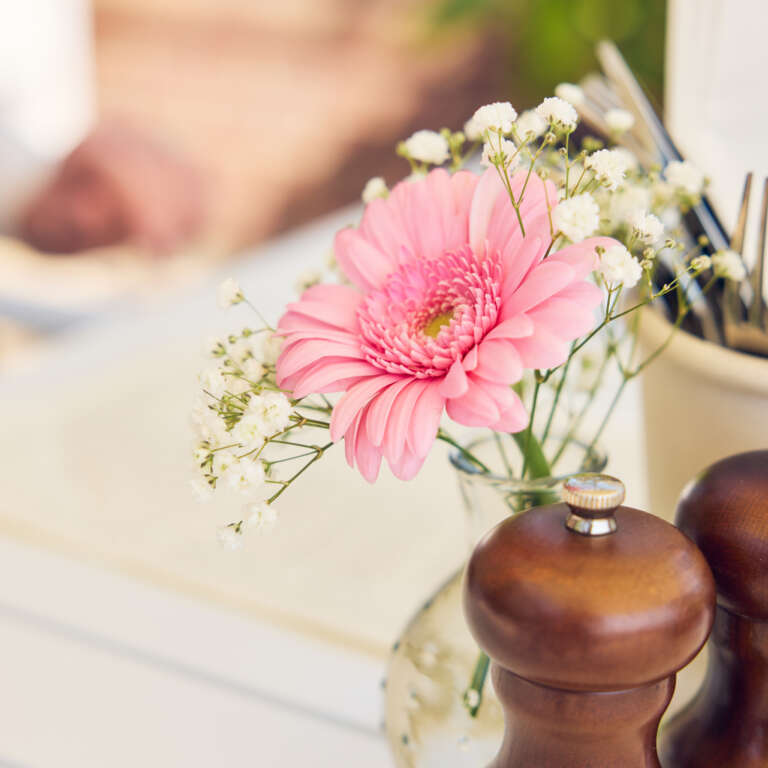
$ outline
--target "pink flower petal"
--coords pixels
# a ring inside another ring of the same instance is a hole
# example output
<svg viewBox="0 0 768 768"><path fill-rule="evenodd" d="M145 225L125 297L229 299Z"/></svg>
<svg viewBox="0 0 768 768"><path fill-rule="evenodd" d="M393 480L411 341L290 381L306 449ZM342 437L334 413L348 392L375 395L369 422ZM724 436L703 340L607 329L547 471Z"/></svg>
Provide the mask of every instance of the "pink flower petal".
<svg viewBox="0 0 768 768"><path fill-rule="evenodd" d="M384 390L378 393L369 406L367 413L367 434L375 446L382 446L392 405L399 394L407 385L411 383L412 379L404 376Z"/></svg>
<svg viewBox="0 0 768 768"><path fill-rule="evenodd" d="M337 326L329 324L315 318L293 312L288 312L280 319L277 330L278 335L284 336L293 332L301 332L314 333L316 337L322 336L325 331L334 331L338 332L342 330Z"/></svg>
<svg viewBox="0 0 768 768"><path fill-rule="evenodd" d="M384 374L370 377L362 380L348 389L335 406L332 413L330 431L331 438L335 443L345 434L359 412L367 405L377 392L397 380L397 376L390 374Z"/></svg>
<svg viewBox="0 0 768 768"><path fill-rule="evenodd" d="M339 266L349 279L363 291L367 291L381 286L388 275L392 272L396 265L384 254L367 240L355 229L346 229L339 232L335 239L334 250Z"/></svg>
<svg viewBox="0 0 768 768"><path fill-rule="evenodd" d="M440 393L446 398L450 398L459 397L467 391L468 383L464 368L459 360L456 360L451 366L440 387Z"/></svg>
<svg viewBox="0 0 768 768"><path fill-rule="evenodd" d="M278 360L277 367L281 379L297 372L322 358L331 356L362 360L363 358L358 342L353 341L341 342L314 339L296 343L283 350Z"/></svg>
<svg viewBox="0 0 768 768"><path fill-rule="evenodd" d="M508 195L495 168L489 168L482 174L474 193L469 218L469 243L475 253L481 253L484 249L488 228L496 202L501 194Z"/></svg>
<svg viewBox="0 0 768 768"><path fill-rule="evenodd" d="M380 374L380 370L365 361L351 361L346 358L330 357L320 361L303 375L293 389L294 398L299 399L313 393L320 393L335 392L340 390L331 387L337 381L352 378L362 378ZM279 386L287 386L283 381Z"/></svg>
<svg viewBox="0 0 768 768"><path fill-rule="evenodd" d="M349 429L347 431L344 436L344 441L345 457L348 464L351 468L355 469L355 449L357 434L364 412L362 411L358 413Z"/></svg>
<svg viewBox="0 0 768 768"><path fill-rule="evenodd" d="M355 442L354 453L357 466L364 478L370 483L374 483L378 476L382 458L382 454L372 443L367 435L365 414L364 411L361 415L355 437Z"/></svg>
<svg viewBox="0 0 768 768"><path fill-rule="evenodd" d="M478 363L478 357L477 346L473 346L465 356L462 362L465 371L471 371L475 369Z"/></svg>
<svg viewBox="0 0 768 768"><path fill-rule="evenodd" d="M546 261L557 261L569 264L574 271L574 277L578 280L583 280L595 269L598 259L596 248L601 247L607 249L618 244L613 238L603 237L594 237L575 244L572 244L549 256Z"/></svg>
<svg viewBox="0 0 768 768"><path fill-rule="evenodd" d="M286 331L281 334L284 337L283 350L303 341L326 341L335 342L347 345L355 345L359 348L360 342L359 335L350 332L337 329L321 328L316 327L311 330L293 331Z"/></svg>
<svg viewBox="0 0 768 768"><path fill-rule="evenodd" d="M498 421L501 415L497 406L494 401L478 383L469 377L470 385L466 393L460 397L446 401L446 411L451 419L467 426L485 427Z"/></svg>
<svg viewBox="0 0 768 768"><path fill-rule="evenodd" d="M510 387L495 387L491 392L498 405L501 415L498 421L489 426L494 430L513 433L525 429L528 423L528 414L518 395Z"/></svg>
<svg viewBox="0 0 768 768"><path fill-rule="evenodd" d="M416 457L425 457L435 440L444 406L445 399L440 392L439 382L433 382L426 386L417 401L413 411L407 436L408 445Z"/></svg>
<svg viewBox="0 0 768 768"><path fill-rule="evenodd" d="M489 340L494 339L515 339L527 337L532 335L534 331L534 322L525 314L520 314L508 318L497 325L484 337Z"/></svg>
<svg viewBox="0 0 768 768"><path fill-rule="evenodd" d="M519 314L537 305L574 281L574 270L566 263L547 260L534 268L529 275L517 290L503 305L500 319L506 319Z"/></svg>
<svg viewBox="0 0 768 768"><path fill-rule="evenodd" d="M561 338L539 324L531 337L515 341L515 345L523 363L524 367L534 369L546 369L558 366L568 358L569 345Z"/></svg>
<svg viewBox="0 0 768 768"><path fill-rule="evenodd" d="M424 462L424 457L418 457L406 448L398 461L394 463L390 461L390 467L394 475L399 479L404 481L408 481L414 478L421 468Z"/></svg>
<svg viewBox="0 0 768 768"><path fill-rule="evenodd" d="M588 333L596 326L594 311L583 305L573 301L556 296L549 299L538 307L529 311L529 317L536 323L537 327L541 324L548 330L565 340L572 340Z"/></svg>
<svg viewBox="0 0 768 768"><path fill-rule="evenodd" d="M504 280L502 290L502 301L507 301L517 289L532 265L541 260L545 250L544 240L540 237L534 236L527 236L520 245L514 248L506 247L502 252L504 268Z"/></svg>
<svg viewBox="0 0 768 768"><path fill-rule="evenodd" d="M570 285L558 292L557 297L571 300L585 307L593 308L599 306L603 298L603 294L602 290L592 283L584 281L578 281Z"/></svg>
<svg viewBox="0 0 768 768"><path fill-rule="evenodd" d="M293 313L324 322L344 330L350 330L357 327L357 316L355 308L347 304L305 300L286 305L288 312Z"/></svg>
<svg viewBox="0 0 768 768"><path fill-rule="evenodd" d="M519 355L514 345L508 341L499 339L498 340L486 339L478 346L479 364L472 374L484 379L508 385L519 381L523 373L523 366Z"/></svg>
<svg viewBox="0 0 768 768"><path fill-rule="evenodd" d="M416 403L425 388L430 385L428 381L418 379L414 379L396 397L391 408L383 443L383 452L390 464L399 461L405 448L409 421Z"/></svg>

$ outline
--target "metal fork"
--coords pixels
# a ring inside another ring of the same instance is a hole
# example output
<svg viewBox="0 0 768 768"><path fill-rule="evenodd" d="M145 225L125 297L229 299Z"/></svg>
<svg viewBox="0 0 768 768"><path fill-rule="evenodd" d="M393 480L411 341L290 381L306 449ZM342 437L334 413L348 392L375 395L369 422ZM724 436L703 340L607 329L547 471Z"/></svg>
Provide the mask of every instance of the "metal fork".
<svg viewBox="0 0 768 768"><path fill-rule="evenodd" d="M732 281L728 281L724 296L723 313L724 329L727 346L741 351L768 356L768 339L766 301L764 286L764 278L766 267L766 245L768 222L768 177L764 182L761 206L760 232L755 264L747 279L737 288ZM736 227L731 240L731 249L741 255L743 252L753 173L748 173L745 179L743 194Z"/></svg>

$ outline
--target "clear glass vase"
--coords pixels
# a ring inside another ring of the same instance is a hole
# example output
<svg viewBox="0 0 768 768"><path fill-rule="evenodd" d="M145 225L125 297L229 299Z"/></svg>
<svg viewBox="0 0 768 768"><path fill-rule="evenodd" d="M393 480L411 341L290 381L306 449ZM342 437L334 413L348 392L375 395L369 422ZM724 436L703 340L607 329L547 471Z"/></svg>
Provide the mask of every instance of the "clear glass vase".
<svg viewBox="0 0 768 768"><path fill-rule="evenodd" d="M387 674L385 702L386 730L397 768L476 768L489 763L498 751L503 734L503 713L488 680L485 686L482 701L476 715L472 716L464 702L464 695L472 678L479 652L464 620L462 605L463 566L417 611L394 646ZM608 462L602 453L574 440L559 462L559 466L570 468L567 473L531 480L514 480L505 475L482 471L458 451L449 458L457 474L466 512L468 555L483 535L504 518L538 505L558 501L565 478L577 472L603 470ZM472 444L472 453L492 469L498 466L497 446L492 439Z"/></svg>

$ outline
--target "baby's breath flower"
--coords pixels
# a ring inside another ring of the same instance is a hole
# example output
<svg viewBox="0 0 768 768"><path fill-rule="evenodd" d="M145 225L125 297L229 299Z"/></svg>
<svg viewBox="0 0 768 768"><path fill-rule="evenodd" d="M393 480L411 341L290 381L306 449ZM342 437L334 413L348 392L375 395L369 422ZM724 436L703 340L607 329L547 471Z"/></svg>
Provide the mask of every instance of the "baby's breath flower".
<svg viewBox="0 0 768 768"><path fill-rule="evenodd" d="M219 398L223 395L227 388L227 382L223 374L222 369L218 366L211 366L202 372L199 378L202 389L215 398Z"/></svg>
<svg viewBox="0 0 768 768"><path fill-rule="evenodd" d="M579 106L584 102L585 98L584 93L581 87L575 84L565 82L557 85L554 90L555 96L575 106Z"/></svg>
<svg viewBox="0 0 768 768"><path fill-rule="evenodd" d="M273 333L263 334L261 352L261 356L264 362L269 365L274 365L281 351L283 343L283 337Z"/></svg>
<svg viewBox="0 0 768 768"><path fill-rule="evenodd" d="M203 503L209 501L213 494L213 488L207 480L201 477L196 477L190 480L190 486L195 497L199 501Z"/></svg>
<svg viewBox="0 0 768 768"><path fill-rule="evenodd" d="M258 382L263 376L265 372L265 367L261 361L253 357L247 357L242 364L242 369L244 377L250 382Z"/></svg>
<svg viewBox="0 0 768 768"><path fill-rule="evenodd" d="M322 275L318 270L311 269L303 271L296 280L295 287L298 294L302 294L309 288L316 285L322 281Z"/></svg>
<svg viewBox="0 0 768 768"><path fill-rule="evenodd" d="M191 418L193 426L201 439L207 441L214 446L225 444L224 440L228 438L226 425L215 408L211 407L211 397L202 393L196 399L191 412Z"/></svg>
<svg viewBox="0 0 768 768"><path fill-rule="evenodd" d="M193 451L193 459L195 464L199 467L206 463L211 456L210 447L206 444L202 444L195 447Z"/></svg>
<svg viewBox="0 0 768 768"><path fill-rule="evenodd" d="M635 119L632 113L624 109L618 108L614 108L608 110L605 114L606 123L611 133L618 135L622 134L631 129L635 123Z"/></svg>
<svg viewBox="0 0 768 768"><path fill-rule="evenodd" d="M616 189L623 181L628 168L626 156L616 150L602 149L588 156L585 160L585 167L593 172L600 183L610 190Z"/></svg>
<svg viewBox="0 0 768 768"><path fill-rule="evenodd" d="M277 512L273 506L264 501L249 504L245 506L246 525L249 530L255 530L261 532L266 532L272 529L277 519Z"/></svg>
<svg viewBox="0 0 768 768"><path fill-rule="evenodd" d="M241 493L246 493L251 492L263 485L265 478L264 466L260 460L252 460L249 456L229 464L222 476L230 488Z"/></svg>
<svg viewBox="0 0 768 768"><path fill-rule="evenodd" d="M219 285L217 292L217 299L219 307L224 308L240 303L244 300L244 296L237 282L232 278L228 278Z"/></svg>
<svg viewBox="0 0 768 768"><path fill-rule="evenodd" d="M710 256L706 255L699 255L691 260L690 265L694 272L698 273L706 270L710 268L712 264L712 260Z"/></svg>
<svg viewBox="0 0 768 768"><path fill-rule="evenodd" d="M543 101L536 109L536 113L549 124L566 131L571 131L575 129L578 121L578 114L572 105L567 101L556 96L545 98Z"/></svg>
<svg viewBox="0 0 768 768"><path fill-rule="evenodd" d="M666 179L674 188L694 197L698 195L702 192L704 184L704 176L698 168L688 161L673 161L668 163L664 171L664 175Z"/></svg>
<svg viewBox="0 0 768 768"><path fill-rule="evenodd" d="M527 110L518 117L515 126L515 131L518 138L522 141L538 138L546 131L548 124L535 110Z"/></svg>
<svg viewBox="0 0 768 768"><path fill-rule="evenodd" d="M479 136L485 136L487 131L498 132L503 134L507 134L511 132L513 122L517 119L517 114L510 102L495 102L481 107L477 109L470 121L473 129L477 131Z"/></svg>
<svg viewBox="0 0 768 768"><path fill-rule="evenodd" d="M449 148L448 143L444 137L439 133L429 130L419 130L404 142L405 149L409 157L414 160L421 162L439 165L445 162L449 157Z"/></svg>
<svg viewBox="0 0 768 768"><path fill-rule="evenodd" d="M216 451L213 455L213 474L217 477L221 477L225 475L231 467L235 466L240 462L234 451L227 449L222 449Z"/></svg>
<svg viewBox="0 0 768 768"><path fill-rule="evenodd" d="M496 166L505 168L509 170L514 167L519 163L519 155L516 155L517 148L513 142L505 139L492 138L485 142L483 148L481 163L484 167Z"/></svg>
<svg viewBox="0 0 768 768"><path fill-rule="evenodd" d="M260 395L256 395L250 399L246 411L246 415L256 414L262 421L264 435L270 435L279 432L286 428L290 422L290 416L292 412L292 406L287 396L281 392L266 392Z"/></svg>
<svg viewBox="0 0 768 768"><path fill-rule="evenodd" d="M600 256L597 270L608 284L615 286L622 285L626 288L631 288L639 281L642 275L642 269L640 264L624 246L619 244L606 249Z"/></svg>
<svg viewBox="0 0 768 768"><path fill-rule="evenodd" d="M633 216L631 221L633 233L641 242L648 244L656 243L661 237L664 230L664 226L661 220L653 214L647 213L638 213Z"/></svg>
<svg viewBox="0 0 768 768"><path fill-rule="evenodd" d="M483 138L481 130L477 121L473 117L466 121L463 127L463 132L468 141L479 141Z"/></svg>
<svg viewBox="0 0 768 768"><path fill-rule="evenodd" d="M362 201L367 204L378 198L383 198L387 197L389 192L385 180L379 175L368 180L362 192Z"/></svg>
<svg viewBox="0 0 768 768"><path fill-rule="evenodd" d="M712 264L717 275L737 282L743 280L746 275L746 269L740 255L732 250L723 250L715 252L712 256Z"/></svg>
<svg viewBox="0 0 768 768"><path fill-rule="evenodd" d="M554 228L561 232L570 240L575 243L583 240L595 232L599 225L599 208L597 204L589 193L583 193L560 202L553 210L552 216Z"/></svg>
<svg viewBox="0 0 768 768"><path fill-rule="evenodd" d="M243 523L241 521L237 523L233 523L220 527L217 533L217 537L220 544L224 547L233 550L239 549L242 545Z"/></svg>
<svg viewBox="0 0 768 768"><path fill-rule="evenodd" d="M420 169L416 169L403 179L402 181L408 183L416 181L423 179L427 175L424 171Z"/></svg>
<svg viewBox="0 0 768 768"><path fill-rule="evenodd" d="M651 202L651 191L646 187L629 183L620 189L606 194L607 199L606 212L608 218L614 227L625 224L631 224L635 217L642 214L649 209Z"/></svg>

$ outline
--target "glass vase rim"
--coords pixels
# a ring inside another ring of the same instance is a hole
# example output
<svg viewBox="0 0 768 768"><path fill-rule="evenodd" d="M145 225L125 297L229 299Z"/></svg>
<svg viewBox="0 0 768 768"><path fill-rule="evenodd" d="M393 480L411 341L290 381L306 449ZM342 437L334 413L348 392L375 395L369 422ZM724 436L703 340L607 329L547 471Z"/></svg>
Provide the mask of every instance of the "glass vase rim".
<svg viewBox="0 0 768 768"><path fill-rule="evenodd" d="M449 461L460 477L475 482L481 482L495 486L504 485L511 489L523 491L541 489L549 489L562 483L568 478L577 473L588 471L584 468L590 456L589 471L603 472L608 462L608 457L599 444L593 445L575 438L571 441L577 446L583 449L584 453L580 466L574 468L569 471L536 478L519 478L484 470L473 463L462 451L457 448L452 449L449 453ZM466 444L465 448L470 450L479 445L483 445L493 441L494 437L479 437Z"/></svg>

